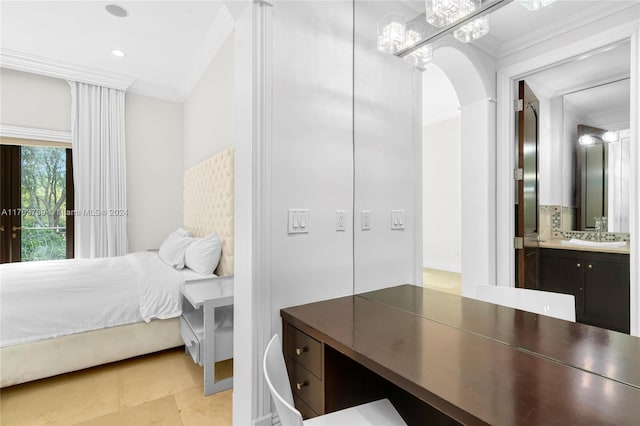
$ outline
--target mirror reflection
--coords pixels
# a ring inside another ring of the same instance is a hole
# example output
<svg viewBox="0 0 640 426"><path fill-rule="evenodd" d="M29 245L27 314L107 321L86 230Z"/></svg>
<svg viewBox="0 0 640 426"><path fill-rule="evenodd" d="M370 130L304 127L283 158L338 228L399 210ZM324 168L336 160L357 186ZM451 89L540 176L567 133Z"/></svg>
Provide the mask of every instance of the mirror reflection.
<svg viewBox="0 0 640 426"><path fill-rule="evenodd" d="M576 187L575 192L576 222L575 229L582 231L592 230L614 232L629 232L629 160L630 154L629 111L630 82L628 78L564 95L565 118L569 119L571 112L578 115L582 124L578 124L574 141L576 165Z"/></svg>

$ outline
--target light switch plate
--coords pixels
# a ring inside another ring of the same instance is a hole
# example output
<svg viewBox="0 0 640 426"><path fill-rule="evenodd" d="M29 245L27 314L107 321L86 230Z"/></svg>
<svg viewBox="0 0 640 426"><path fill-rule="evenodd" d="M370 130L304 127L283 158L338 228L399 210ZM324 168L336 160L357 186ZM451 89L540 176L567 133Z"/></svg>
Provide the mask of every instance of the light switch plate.
<svg viewBox="0 0 640 426"><path fill-rule="evenodd" d="M337 210L336 213L336 231L346 231L346 211L342 210Z"/></svg>
<svg viewBox="0 0 640 426"><path fill-rule="evenodd" d="M404 230L405 228L405 211L403 210L392 210L391 213L391 229L394 230Z"/></svg>
<svg viewBox="0 0 640 426"><path fill-rule="evenodd" d="M365 211L361 211L361 228L363 231L370 230L371 228L371 211L367 210L363 210Z"/></svg>
<svg viewBox="0 0 640 426"><path fill-rule="evenodd" d="M309 209L288 209L288 234L309 233Z"/></svg>

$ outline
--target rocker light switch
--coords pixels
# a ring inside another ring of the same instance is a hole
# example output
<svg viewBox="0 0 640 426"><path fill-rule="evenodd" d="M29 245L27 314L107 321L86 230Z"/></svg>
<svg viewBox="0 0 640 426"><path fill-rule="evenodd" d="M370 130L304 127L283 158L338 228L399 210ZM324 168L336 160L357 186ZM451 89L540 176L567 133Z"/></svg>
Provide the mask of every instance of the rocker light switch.
<svg viewBox="0 0 640 426"><path fill-rule="evenodd" d="M405 211L403 210L392 210L391 213L391 229L394 230L404 230L405 215Z"/></svg>
<svg viewBox="0 0 640 426"><path fill-rule="evenodd" d="M288 234L305 233L309 232L309 209L288 209Z"/></svg>

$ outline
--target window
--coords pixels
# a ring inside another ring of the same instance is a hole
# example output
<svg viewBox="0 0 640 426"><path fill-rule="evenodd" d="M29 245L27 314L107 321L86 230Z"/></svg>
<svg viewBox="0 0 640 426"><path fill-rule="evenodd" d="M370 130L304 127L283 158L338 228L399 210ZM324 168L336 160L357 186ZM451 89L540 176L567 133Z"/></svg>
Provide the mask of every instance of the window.
<svg viewBox="0 0 640 426"><path fill-rule="evenodd" d="M43 144L33 145L0 145L0 161L2 168L0 175L0 236L0 262L32 261L73 258L73 191L71 149Z"/></svg>

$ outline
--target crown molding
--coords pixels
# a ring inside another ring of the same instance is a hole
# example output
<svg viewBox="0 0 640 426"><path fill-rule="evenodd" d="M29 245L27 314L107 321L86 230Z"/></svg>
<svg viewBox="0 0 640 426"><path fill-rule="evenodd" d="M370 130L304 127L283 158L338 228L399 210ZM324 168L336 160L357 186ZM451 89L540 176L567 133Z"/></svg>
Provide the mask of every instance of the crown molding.
<svg viewBox="0 0 640 426"><path fill-rule="evenodd" d="M64 143L68 144L72 142L70 131L64 131L44 129L17 126L0 124L0 136L5 137L23 139L40 140L44 141Z"/></svg>
<svg viewBox="0 0 640 426"><path fill-rule="evenodd" d="M126 92L129 93L141 95L164 100L174 102L183 102L185 99L177 88L173 87L167 87L141 82L139 81L132 84Z"/></svg>
<svg viewBox="0 0 640 426"><path fill-rule="evenodd" d="M185 100L199 81L203 74L235 27L235 22L225 5L220 10L209 31L206 36L198 58L195 62L186 78L183 80L183 84L178 89L178 96L181 101Z"/></svg>
<svg viewBox="0 0 640 426"><path fill-rule="evenodd" d="M551 39L561 34L566 33L589 24L595 21L614 14L628 8L637 7L635 5L624 2L602 2L547 26L541 28L504 43L500 50L499 57L504 57L532 46L546 40Z"/></svg>
<svg viewBox="0 0 640 426"><path fill-rule="evenodd" d="M135 78L106 72L96 69L72 64L61 61L46 58L5 49L0 49L0 66L6 68L57 78L108 87L122 90L126 90L135 80Z"/></svg>
<svg viewBox="0 0 640 426"><path fill-rule="evenodd" d="M559 35L589 24L595 21L614 14L629 8L637 7L637 5L631 4L624 2L609 2L605 3L599 3L584 10L554 23L503 43L490 33L484 37L471 43L486 53L497 59L503 58L519 51L530 47L546 40L551 39Z"/></svg>

